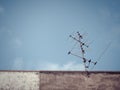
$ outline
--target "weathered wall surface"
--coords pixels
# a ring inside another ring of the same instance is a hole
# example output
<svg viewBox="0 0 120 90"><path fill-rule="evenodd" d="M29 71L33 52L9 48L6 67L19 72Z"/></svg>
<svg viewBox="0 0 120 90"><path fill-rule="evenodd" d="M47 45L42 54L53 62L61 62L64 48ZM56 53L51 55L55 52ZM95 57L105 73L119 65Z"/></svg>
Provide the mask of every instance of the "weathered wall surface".
<svg viewBox="0 0 120 90"><path fill-rule="evenodd" d="M89 74L89 78L86 73L87 72L73 71L29 71L0 71L0 90L120 90L120 72L90 72Z"/></svg>
<svg viewBox="0 0 120 90"><path fill-rule="evenodd" d="M51 73L52 72L47 73L49 72L44 73L46 72L40 74L42 75L40 76L41 80L41 90L120 90L120 74L114 73L90 73L89 76L89 78L85 72L82 73L78 72L57 72Z"/></svg>
<svg viewBox="0 0 120 90"><path fill-rule="evenodd" d="M40 85L39 80L39 73L37 72L0 72L0 90L39 90L39 83Z"/></svg>

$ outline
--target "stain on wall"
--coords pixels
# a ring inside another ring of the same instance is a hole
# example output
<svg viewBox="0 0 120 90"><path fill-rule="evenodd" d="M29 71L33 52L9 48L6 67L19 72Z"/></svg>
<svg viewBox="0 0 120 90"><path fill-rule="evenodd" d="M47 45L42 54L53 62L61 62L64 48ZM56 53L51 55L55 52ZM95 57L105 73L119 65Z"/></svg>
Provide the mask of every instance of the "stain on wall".
<svg viewBox="0 0 120 90"><path fill-rule="evenodd" d="M120 90L120 72L91 72L90 71L89 76L85 73L87 72L77 71L29 71L31 72L27 71L0 71L0 90Z"/></svg>

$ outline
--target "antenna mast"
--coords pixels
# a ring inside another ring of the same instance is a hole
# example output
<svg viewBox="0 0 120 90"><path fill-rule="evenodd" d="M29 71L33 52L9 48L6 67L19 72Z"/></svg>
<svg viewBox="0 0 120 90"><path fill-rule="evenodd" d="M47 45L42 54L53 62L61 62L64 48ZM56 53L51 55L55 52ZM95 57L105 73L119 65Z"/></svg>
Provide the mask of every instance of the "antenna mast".
<svg viewBox="0 0 120 90"><path fill-rule="evenodd" d="M83 41L83 34L82 36L79 32L75 33L77 34L77 37L75 37L71 35L69 37L76 41L79 45L80 49L81 56L78 55L73 53L72 50L68 52L68 55L72 55L80 58L80 60L81 58L84 64L85 70L86 71L88 71L90 66L90 64L96 65L98 63L91 60L92 59L87 59L85 56L86 50L85 52L85 47L88 48L89 46L84 42Z"/></svg>

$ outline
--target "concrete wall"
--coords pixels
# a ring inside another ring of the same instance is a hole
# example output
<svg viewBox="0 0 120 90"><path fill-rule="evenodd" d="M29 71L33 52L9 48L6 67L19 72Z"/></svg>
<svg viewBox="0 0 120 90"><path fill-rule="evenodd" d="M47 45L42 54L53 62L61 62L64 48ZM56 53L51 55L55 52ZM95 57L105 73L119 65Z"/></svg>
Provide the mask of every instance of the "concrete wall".
<svg viewBox="0 0 120 90"><path fill-rule="evenodd" d="M89 76L85 73L87 72L73 71L0 71L0 90L120 90L120 72L91 72L90 71Z"/></svg>
<svg viewBox="0 0 120 90"><path fill-rule="evenodd" d="M93 72L89 73L89 77L85 72L53 72L55 73L51 72L44 72L43 74L42 72L40 76L41 80L41 90L120 90L120 73L114 73L110 72L112 73L98 72Z"/></svg>

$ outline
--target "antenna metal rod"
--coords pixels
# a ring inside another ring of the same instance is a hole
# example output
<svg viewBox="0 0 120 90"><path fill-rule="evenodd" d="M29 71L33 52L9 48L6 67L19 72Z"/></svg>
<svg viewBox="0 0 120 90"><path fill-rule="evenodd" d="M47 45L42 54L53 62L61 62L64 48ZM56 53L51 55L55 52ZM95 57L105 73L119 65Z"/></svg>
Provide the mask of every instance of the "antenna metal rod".
<svg viewBox="0 0 120 90"><path fill-rule="evenodd" d="M70 52L67 53L80 58L84 60L82 61L87 61L91 63L96 64L98 62L91 61L78 55L74 54Z"/></svg>
<svg viewBox="0 0 120 90"><path fill-rule="evenodd" d="M87 45L74 37L72 35L68 36L70 37L78 42L83 46L89 47L87 46L89 45Z"/></svg>

